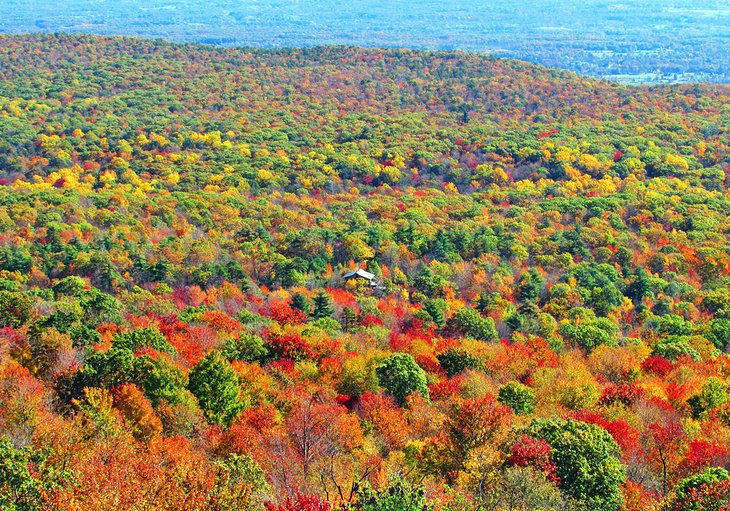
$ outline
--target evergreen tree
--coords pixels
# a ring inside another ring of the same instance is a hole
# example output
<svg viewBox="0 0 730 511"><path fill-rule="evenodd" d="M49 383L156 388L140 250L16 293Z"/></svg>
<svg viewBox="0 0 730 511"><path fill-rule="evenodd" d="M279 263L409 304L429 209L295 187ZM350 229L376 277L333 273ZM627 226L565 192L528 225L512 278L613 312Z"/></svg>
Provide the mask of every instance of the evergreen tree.
<svg viewBox="0 0 730 511"><path fill-rule="evenodd" d="M297 293L293 295L291 302L291 306L295 309L299 310L305 314L309 316L311 312L311 308L306 296L301 293Z"/></svg>
<svg viewBox="0 0 730 511"><path fill-rule="evenodd" d="M312 315L315 319L327 318L332 316L334 310L330 301L329 295L325 291L320 291L314 296L313 301L314 309Z"/></svg>
<svg viewBox="0 0 730 511"><path fill-rule="evenodd" d="M424 309L429 315L432 319L435 324L440 327L444 325L446 321L444 313L448 307L444 299L429 299L424 305Z"/></svg>
<svg viewBox="0 0 730 511"><path fill-rule="evenodd" d="M341 324L342 322L342 328L345 333L349 332L355 325L357 319L355 313L348 307L343 308Z"/></svg>
<svg viewBox="0 0 730 511"><path fill-rule="evenodd" d="M537 299L545 285L545 281L535 268L531 268L522 274L518 282L518 292L520 300L525 301L533 301Z"/></svg>

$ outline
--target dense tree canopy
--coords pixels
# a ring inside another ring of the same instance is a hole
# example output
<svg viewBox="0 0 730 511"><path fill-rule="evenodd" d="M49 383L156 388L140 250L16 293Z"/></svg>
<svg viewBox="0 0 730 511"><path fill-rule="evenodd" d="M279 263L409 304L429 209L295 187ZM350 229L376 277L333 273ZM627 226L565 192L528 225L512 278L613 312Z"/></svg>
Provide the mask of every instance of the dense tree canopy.
<svg viewBox="0 0 730 511"><path fill-rule="evenodd" d="M624 469L620 460L620 447L606 430L596 425L573 420L554 420L535 420L530 429L530 434L543 439L551 446L550 458L555 464L555 473L559 480L559 484L583 509L598 510L618 510L622 505L621 486L625 480Z"/></svg>
<svg viewBox="0 0 730 511"><path fill-rule="evenodd" d="M125 38L55 35L0 36L0 507L65 510L180 509L365 509L410 498L411 509L484 510L511 508L653 510L728 501L730 485L718 469L730 467L730 366L726 352L730 338L730 116L727 87L705 85L629 88L519 62L466 53L334 48L271 50L218 49ZM372 282L342 276L359 268L374 274Z"/></svg>

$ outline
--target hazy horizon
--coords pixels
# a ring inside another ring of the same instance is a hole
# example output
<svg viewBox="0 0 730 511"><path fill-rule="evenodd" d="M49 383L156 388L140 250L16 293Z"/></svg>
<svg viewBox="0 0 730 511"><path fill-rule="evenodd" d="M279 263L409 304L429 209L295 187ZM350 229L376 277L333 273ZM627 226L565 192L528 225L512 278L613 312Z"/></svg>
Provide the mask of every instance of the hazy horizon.
<svg viewBox="0 0 730 511"><path fill-rule="evenodd" d="M496 3L473 0L454 2L424 1L417 4L402 0L368 0L355 3L344 3L331 0L296 1L273 0L208 1L200 0L169 0L149 2L138 0L68 0L61 9L53 0L8 0L0 5L0 32L11 33L43 32L75 32L108 35L128 35L230 46L278 47L347 44L369 47L397 47L447 50L454 49L482 52L526 60L594 76L635 83L698 81L730 82L727 63L730 56L730 0L694 2L692 6L677 0L649 0L627 3L597 0L559 2L550 0L500 2Z"/></svg>

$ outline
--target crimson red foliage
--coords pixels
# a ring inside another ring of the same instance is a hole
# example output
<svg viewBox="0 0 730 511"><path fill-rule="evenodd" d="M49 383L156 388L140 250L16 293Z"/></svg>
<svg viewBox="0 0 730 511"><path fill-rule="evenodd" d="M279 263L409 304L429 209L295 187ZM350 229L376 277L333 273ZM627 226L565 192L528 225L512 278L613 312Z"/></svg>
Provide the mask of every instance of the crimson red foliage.
<svg viewBox="0 0 730 511"><path fill-rule="evenodd" d="M609 385L604 390L599 404L605 405L609 405L618 401L628 406L633 405L639 398L643 397L644 393L642 389L630 384L622 384L618 385Z"/></svg>
<svg viewBox="0 0 730 511"><path fill-rule="evenodd" d="M555 463L550 460L551 447L544 439L537 439L526 435L522 435L519 441L513 445L510 451L510 457L506 460L510 466L524 467L528 466L545 473L548 479L557 484L561 481L556 473L557 467Z"/></svg>
<svg viewBox="0 0 730 511"><path fill-rule="evenodd" d="M278 301L272 301L269 307L269 316L278 323L283 324L302 324L307 320L307 316L301 311L292 307L285 302L276 300Z"/></svg>
<svg viewBox="0 0 730 511"><path fill-rule="evenodd" d="M286 375L293 376L296 371L294 361L290 359L281 359L271 362L268 367L272 370Z"/></svg>
<svg viewBox="0 0 730 511"><path fill-rule="evenodd" d="M464 377L462 375L458 375L452 378L445 378L435 383L428 385L430 395L431 399L436 400L444 399L450 396L457 395L464 381Z"/></svg>
<svg viewBox="0 0 730 511"><path fill-rule="evenodd" d="M688 475L699 472L706 467L711 467L726 466L730 459L730 453L727 447L721 445L715 442L711 442L701 439L696 439L690 442L688 451L684 459L680 465L680 469L683 473Z"/></svg>
<svg viewBox="0 0 730 511"><path fill-rule="evenodd" d="M375 316L371 314L369 314L364 317L360 323L363 327L380 326L384 325L383 324L382 320Z"/></svg>
<svg viewBox="0 0 730 511"><path fill-rule="evenodd" d="M295 360L312 359L317 358L318 354L312 346L303 338L298 334L294 333L290 334L282 334L268 333L267 338L267 342L279 358Z"/></svg>
<svg viewBox="0 0 730 511"><path fill-rule="evenodd" d="M606 430L614 439L621 449L622 452L627 458L641 449L641 435L637 429L623 419L611 421L605 420L600 414L590 411L579 411L571 414L570 417L576 420L597 425Z"/></svg>
<svg viewBox="0 0 730 511"><path fill-rule="evenodd" d="M296 496L293 498L289 497L278 505L271 502L265 502L264 505L267 511L330 511L330 506L328 503L321 500L316 496L312 495L302 495L297 492Z"/></svg>
<svg viewBox="0 0 730 511"><path fill-rule="evenodd" d="M352 410L357 402L357 397L353 396L340 394L336 396L335 401L338 405L346 407L348 410Z"/></svg>
<svg viewBox="0 0 730 511"><path fill-rule="evenodd" d="M646 359L642 364L642 369L646 372L655 374L662 377L667 375L672 369L672 363L668 360L660 356L651 356Z"/></svg>

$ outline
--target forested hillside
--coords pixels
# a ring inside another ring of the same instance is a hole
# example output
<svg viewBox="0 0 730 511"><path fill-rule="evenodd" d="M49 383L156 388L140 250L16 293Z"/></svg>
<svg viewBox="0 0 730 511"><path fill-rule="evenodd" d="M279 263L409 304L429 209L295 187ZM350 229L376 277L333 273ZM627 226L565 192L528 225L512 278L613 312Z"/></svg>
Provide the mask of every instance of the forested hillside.
<svg viewBox="0 0 730 511"><path fill-rule="evenodd" d="M631 83L730 82L730 39L730 0L645 0L630 2L614 0L518 0L487 2L480 0L445 1L441 0L362 0L344 3L338 0L154 0L65 0L61 9L57 0L3 0L0 4L0 33L57 32L158 38L179 42L262 48L344 44L368 47L474 51L524 60L596 77Z"/></svg>
<svg viewBox="0 0 730 511"><path fill-rule="evenodd" d="M0 509L17 510L359 510L721 510L730 504L730 201L730 87L712 84L633 89L521 62L461 53L327 47L285 50L234 50L124 38L37 35L0 37ZM342 277L360 267L375 276L371 281Z"/></svg>

